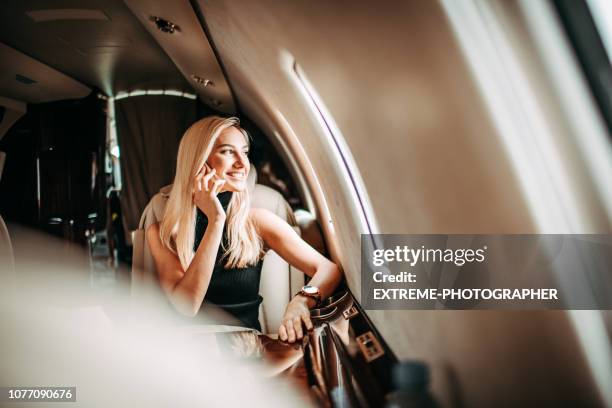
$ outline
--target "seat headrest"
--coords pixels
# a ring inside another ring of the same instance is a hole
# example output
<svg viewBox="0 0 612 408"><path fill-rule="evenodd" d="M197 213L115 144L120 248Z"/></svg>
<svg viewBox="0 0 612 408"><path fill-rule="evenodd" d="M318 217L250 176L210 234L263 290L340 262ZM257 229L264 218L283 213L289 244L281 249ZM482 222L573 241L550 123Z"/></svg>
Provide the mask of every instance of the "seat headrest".
<svg viewBox="0 0 612 408"><path fill-rule="evenodd" d="M254 190L257 180L257 172L255 166L251 165L249 173L247 179L247 187L250 194L252 194ZM170 194L172 187L172 183L161 188L159 191L161 195L167 198Z"/></svg>
<svg viewBox="0 0 612 408"><path fill-rule="evenodd" d="M247 180L247 184L250 195L251 194L253 193L255 185L257 181L257 172L255 166L251 164L250 169Z"/></svg>

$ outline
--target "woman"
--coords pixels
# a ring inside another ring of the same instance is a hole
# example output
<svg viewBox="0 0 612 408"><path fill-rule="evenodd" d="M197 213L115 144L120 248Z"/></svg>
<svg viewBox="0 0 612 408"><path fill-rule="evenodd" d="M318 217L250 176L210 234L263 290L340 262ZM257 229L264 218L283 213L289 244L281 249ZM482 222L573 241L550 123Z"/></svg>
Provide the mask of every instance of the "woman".
<svg viewBox="0 0 612 408"><path fill-rule="evenodd" d="M288 304L279 331L279 338L291 342L303 337L302 322L309 331L312 327L309 310L322 299L332 294L342 278L339 268L303 241L288 224L274 214L264 209L250 208L247 181L250 165L248 158L249 142L248 134L239 126L239 119L213 116L197 121L185 132L179 147L175 177L162 220L146 229L147 241L154 259L161 287L173 306L184 315L195 316L205 300L219 305L249 327L260 329L257 317L261 299L258 293L262 259L266 250L272 249L289 263L313 278Z"/></svg>

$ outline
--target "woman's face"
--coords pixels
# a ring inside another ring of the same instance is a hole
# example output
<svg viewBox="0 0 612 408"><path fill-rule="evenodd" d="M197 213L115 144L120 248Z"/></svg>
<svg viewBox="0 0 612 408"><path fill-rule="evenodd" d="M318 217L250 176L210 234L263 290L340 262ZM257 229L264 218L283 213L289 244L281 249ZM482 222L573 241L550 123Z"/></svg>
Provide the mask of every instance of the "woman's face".
<svg viewBox="0 0 612 408"><path fill-rule="evenodd" d="M231 127L224 130L218 137L208 158L207 163L209 167L216 170L217 179L223 179L227 181L223 186L221 191L227 191L240 192L246 190L247 186L247 178L250 168L250 163L248 157L249 145L244 135L236 127Z"/></svg>

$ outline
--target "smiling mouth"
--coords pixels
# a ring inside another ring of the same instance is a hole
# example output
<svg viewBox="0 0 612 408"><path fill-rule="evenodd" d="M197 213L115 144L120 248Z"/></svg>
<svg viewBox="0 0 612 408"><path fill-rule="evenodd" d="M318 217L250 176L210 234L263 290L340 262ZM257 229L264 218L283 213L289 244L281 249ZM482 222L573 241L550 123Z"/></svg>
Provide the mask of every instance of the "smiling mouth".
<svg viewBox="0 0 612 408"><path fill-rule="evenodd" d="M238 180L242 180L245 178L246 174L243 172L227 172L226 175L227 176Z"/></svg>

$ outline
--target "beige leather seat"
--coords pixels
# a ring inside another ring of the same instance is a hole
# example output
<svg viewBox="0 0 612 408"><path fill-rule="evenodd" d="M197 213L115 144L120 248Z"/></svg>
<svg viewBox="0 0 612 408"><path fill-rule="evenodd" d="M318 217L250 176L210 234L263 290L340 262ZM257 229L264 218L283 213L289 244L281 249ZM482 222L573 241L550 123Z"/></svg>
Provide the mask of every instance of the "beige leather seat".
<svg viewBox="0 0 612 408"><path fill-rule="evenodd" d="M13 250L12 244L7 227L1 215L0 216L0 284L7 288L10 283L12 285L15 280L15 272ZM0 179L1 179L6 156L5 152L0 151ZM0 134L0 139L3 137Z"/></svg>
<svg viewBox="0 0 612 408"><path fill-rule="evenodd" d="M9 285L13 285L15 280L15 275L14 260L12 244L8 231L8 229L1 215L0 217L0 283L5 289Z"/></svg>
<svg viewBox="0 0 612 408"><path fill-rule="evenodd" d="M260 321L263 333L276 333L287 304L291 298L301 287L304 283L304 274L293 268L273 251L269 251L264 257L260 287L260 294L264 300L260 309ZM171 186L165 186L152 198L142 214L138 229L132 233L133 245L132 280L132 293L136 296L140 291L153 289L160 292L155 266L147 245L144 232L148 226L159 221L162 216ZM256 184L256 172L253 166L250 172L248 181L252 208L264 208L276 214L298 230L291 208L280 193L266 186Z"/></svg>

